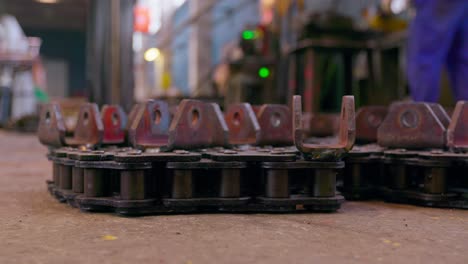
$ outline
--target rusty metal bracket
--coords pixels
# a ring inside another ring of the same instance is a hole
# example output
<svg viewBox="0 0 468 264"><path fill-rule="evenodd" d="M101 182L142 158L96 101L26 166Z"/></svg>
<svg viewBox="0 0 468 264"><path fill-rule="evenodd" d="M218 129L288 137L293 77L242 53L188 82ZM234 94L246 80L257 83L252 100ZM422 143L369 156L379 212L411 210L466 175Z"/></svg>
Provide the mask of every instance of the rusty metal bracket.
<svg viewBox="0 0 468 264"><path fill-rule="evenodd" d="M219 146L228 146L228 128L218 104L214 103L208 103L196 100L184 99L179 105L176 113L169 129L169 138L168 149L175 149L179 148L186 149L190 149L202 147Z"/></svg>
<svg viewBox="0 0 468 264"><path fill-rule="evenodd" d="M260 131L260 127L258 122L254 111L249 103L239 103L230 105L224 115L225 120L229 130L229 144L234 145L252 144L256 144Z"/></svg>
<svg viewBox="0 0 468 264"><path fill-rule="evenodd" d="M468 151L468 101L458 101L452 116L452 118L447 130L447 146L452 149L458 151Z"/></svg>
<svg viewBox="0 0 468 264"><path fill-rule="evenodd" d="M103 124L97 104L93 103L84 103L80 108L77 124L75 128L73 138L66 138L65 141L66 145L71 146L96 146L101 144L103 138L104 128Z"/></svg>
<svg viewBox="0 0 468 264"><path fill-rule="evenodd" d="M145 103L136 105L132 108L133 114L131 114L133 117L130 122L128 133L129 141L132 146L136 148L159 148L168 144L168 137L170 121L170 116L168 104L164 101L156 100L150 100Z"/></svg>
<svg viewBox="0 0 468 264"><path fill-rule="evenodd" d="M60 147L65 145L65 140L66 130L65 123L63 119L59 103L50 103L42 106L41 108L40 119L38 129L38 137L41 144L52 147Z"/></svg>
<svg viewBox="0 0 468 264"><path fill-rule="evenodd" d="M51 104L44 105L41 113L38 134L40 142L45 145L52 147L71 146L97 146L102 142L103 134L103 124L97 105L93 103L85 103L80 108L77 124L74 133L73 138L66 138L66 130L65 123L63 119L61 109L58 103L49 103Z"/></svg>
<svg viewBox="0 0 468 264"><path fill-rule="evenodd" d="M103 137L102 144L121 144L125 142L125 136L127 124L127 118L126 114L120 106L116 105L104 105L101 110L101 114L103 125L104 132Z"/></svg>
<svg viewBox="0 0 468 264"><path fill-rule="evenodd" d="M301 96L297 95L293 97L293 109L294 131L294 142L297 148L307 159L322 160L339 159L346 153L352 149L355 141L355 115L354 96L343 96L342 101L340 124L338 142L333 144L309 144L304 142L304 134L302 122L302 107Z"/></svg>
<svg viewBox="0 0 468 264"><path fill-rule="evenodd" d="M253 108L256 114L257 119L260 127L260 132L257 138L257 145L272 145L276 146L281 145L290 145L293 143L292 132L292 126L291 113L290 109L285 105L269 104L265 104L258 107Z"/></svg>
<svg viewBox="0 0 468 264"><path fill-rule="evenodd" d="M433 148L443 148L446 144L446 131L450 120L444 109L439 104L416 102L398 102L392 104L385 119L379 128L377 134L378 144L385 147L396 148L416 149Z"/></svg>
<svg viewBox="0 0 468 264"><path fill-rule="evenodd" d="M377 132L378 128L384 120L387 114L387 107L383 106L366 106L359 109L356 114L356 140L362 142L377 142Z"/></svg>

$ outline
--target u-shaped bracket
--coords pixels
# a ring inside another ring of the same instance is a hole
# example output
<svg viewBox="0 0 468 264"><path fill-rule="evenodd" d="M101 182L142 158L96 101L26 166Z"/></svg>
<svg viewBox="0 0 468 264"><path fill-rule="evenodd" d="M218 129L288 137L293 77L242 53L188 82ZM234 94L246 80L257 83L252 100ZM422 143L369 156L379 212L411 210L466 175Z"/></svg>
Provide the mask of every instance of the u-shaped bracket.
<svg viewBox="0 0 468 264"><path fill-rule="evenodd" d="M343 96L342 101L341 113L340 117L339 136L336 143L328 144L314 144L305 142L302 120L302 107L301 96L297 95L293 97L293 132L295 147L303 154L305 159L320 160L333 160L340 159L345 154L352 149L354 144L356 135L355 122L355 113L354 96Z"/></svg>

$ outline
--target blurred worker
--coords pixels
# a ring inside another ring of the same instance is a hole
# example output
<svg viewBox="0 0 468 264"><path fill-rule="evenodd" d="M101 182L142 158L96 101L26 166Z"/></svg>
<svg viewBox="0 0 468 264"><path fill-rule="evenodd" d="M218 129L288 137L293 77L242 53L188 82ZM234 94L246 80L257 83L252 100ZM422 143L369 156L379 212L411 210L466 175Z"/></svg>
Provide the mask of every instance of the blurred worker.
<svg viewBox="0 0 468 264"><path fill-rule="evenodd" d="M14 64L0 65L0 86L2 95L0 98L0 123L5 123L9 118L17 119L27 115L36 113L36 100L34 96L34 84L32 74L30 70L24 70ZM10 15L2 15L0 18L0 53L11 54L21 57L22 56L31 55L30 44L16 18ZM40 44L38 39L35 39L35 47L34 51L38 54Z"/></svg>
<svg viewBox="0 0 468 264"><path fill-rule="evenodd" d="M410 26L407 63L408 67L407 71L410 89L412 98L416 101L438 102L440 90L439 86L442 66L446 65L448 70L449 75L454 96L456 100L468 100L468 0L414 0L414 4L416 8L416 15Z"/></svg>

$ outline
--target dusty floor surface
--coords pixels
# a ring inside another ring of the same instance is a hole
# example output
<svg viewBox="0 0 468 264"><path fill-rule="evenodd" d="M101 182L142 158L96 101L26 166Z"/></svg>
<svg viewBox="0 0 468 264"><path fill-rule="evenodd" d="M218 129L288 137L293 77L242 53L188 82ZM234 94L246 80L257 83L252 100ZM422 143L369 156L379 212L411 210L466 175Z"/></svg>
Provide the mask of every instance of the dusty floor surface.
<svg viewBox="0 0 468 264"><path fill-rule="evenodd" d="M231 215L227 214L203 215L156 216L135 218L125 218L112 215L83 213L53 199L46 190L45 180L51 176L51 169L44 155L46 151L33 136L18 135L0 131L0 263L184 263L323 263L468 263L468 210L448 210L389 204L381 202L346 202L338 213L328 214L268 215Z"/></svg>

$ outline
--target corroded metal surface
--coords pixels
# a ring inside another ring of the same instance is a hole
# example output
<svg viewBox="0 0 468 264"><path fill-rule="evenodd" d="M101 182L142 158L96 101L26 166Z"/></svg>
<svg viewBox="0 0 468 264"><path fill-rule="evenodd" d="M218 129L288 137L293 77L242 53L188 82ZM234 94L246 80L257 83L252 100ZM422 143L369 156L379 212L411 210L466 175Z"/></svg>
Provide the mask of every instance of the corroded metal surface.
<svg viewBox="0 0 468 264"><path fill-rule="evenodd" d="M302 122L302 107L301 96L294 96L293 101L293 105L294 113L293 117L294 121L294 142L298 150L304 154L307 158L320 160L331 159L338 159L353 148L355 140L355 121L354 98L353 96L343 96L342 103L340 123L340 129L337 142L333 144L317 144L305 143L305 139Z"/></svg>
<svg viewBox="0 0 468 264"><path fill-rule="evenodd" d="M289 145L293 143L292 132L292 127L291 112L289 108L284 105L266 104L261 106L254 108L260 128L260 132L257 141L257 145Z"/></svg>
<svg viewBox="0 0 468 264"><path fill-rule="evenodd" d="M250 144L256 144L260 131L260 127L255 114L250 104L246 103L241 103L230 105L224 115L225 120L229 130L229 144L235 145Z"/></svg>
<svg viewBox="0 0 468 264"><path fill-rule="evenodd" d="M38 129L38 137L40 142L44 145L55 147L60 147L65 145L65 138L66 130L65 123L63 119L59 104L57 103L51 103L42 106L40 115L40 119Z"/></svg>
<svg viewBox="0 0 468 264"><path fill-rule="evenodd" d="M66 130L60 107L57 103L49 103L51 104L44 105L41 114L38 132L38 136L42 144L53 147L68 146L96 146L102 143L104 126L97 105L92 103L85 103L81 105L76 127L72 138L66 138Z"/></svg>
<svg viewBox="0 0 468 264"><path fill-rule="evenodd" d="M101 144L103 136L103 132L104 128L103 124L97 104L93 103L84 103L80 108L77 124L75 128L73 138L66 138L65 143L70 146L90 146L97 145Z"/></svg>
<svg viewBox="0 0 468 264"><path fill-rule="evenodd" d="M387 107L383 106L366 106L359 109L356 114L356 140L362 142L377 142L377 132L378 128L384 120L387 114Z"/></svg>
<svg viewBox="0 0 468 264"><path fill-rule="evenodd" d="M177 111L171 124L169 130L169 137L168 148L171 149L177 148L188 149L210 146L226 146L228 143L228 128L218 104L214 103L207 103L196 100L191 100L185 99L179 105Z"/></svg>
<svg viewBox="0 0 468 264"><path fill-rule="evenodd" d="M128 133L130 143L133 147L140 148L155 148L165 146L168 144L168 137L170 121L170 116L168 104L164 101L156 100L150 100L145 103L135 107L133 116Z"/></svg>
<svg viewBox="0 0 468 264"><path fill-rule="evenodd" d="M378 130L377 136L379 145L386 147L397 148L417 149L428 148L443 148L446 143L446 131L448 124L448 117L442 107L437 104L414 102L398 102L391 105L387 116Z"/></svg>

